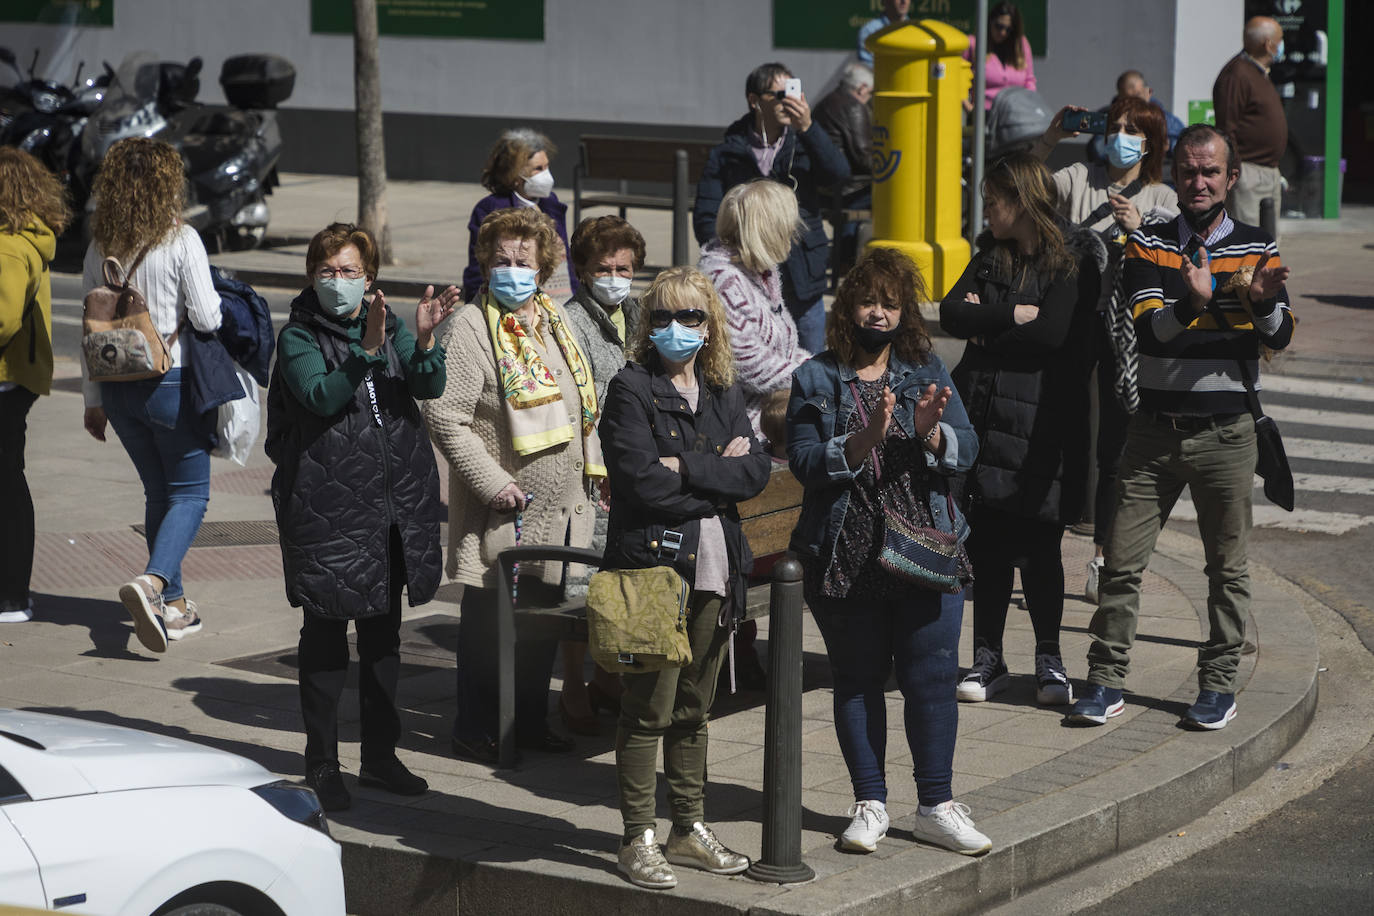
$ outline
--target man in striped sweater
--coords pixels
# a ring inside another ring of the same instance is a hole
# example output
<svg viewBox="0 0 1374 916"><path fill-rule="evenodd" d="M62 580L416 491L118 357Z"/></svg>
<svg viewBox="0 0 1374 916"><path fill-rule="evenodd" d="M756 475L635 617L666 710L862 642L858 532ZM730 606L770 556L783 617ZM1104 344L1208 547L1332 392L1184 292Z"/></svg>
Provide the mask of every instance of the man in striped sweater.
<svg viewBox="0 0 1374 916"><path fill-rule="evenodd" d="M1237 180L1241 166L1233 142L1213 127L1201 124L1188 127L1178 139L1173 167L1181 214L1174 222L1141 227L1130 238L1122 265L1124 292L1133 310L1139 350L1140 410L1132 417L1119 471L1116 515L1105 545L1099 607L1091 622L1088 688L1069 714L1069 723L1095 726L1124 711L1123 688L1137 623L1141 580L1160 530L1185 486L1189 486L1208 563L1210 633L1199 649L1199 697L1182 718L1189 728L1222 729L1236 714L1234 685L1250 598L1247 553L1257 448L1242 369L1257 381L1259 346L1282 350L1291 339L1294 322L1284 284L1289 275L1271 238L1259 228L1235 222L1224 210L1227 192Z"/></svg>

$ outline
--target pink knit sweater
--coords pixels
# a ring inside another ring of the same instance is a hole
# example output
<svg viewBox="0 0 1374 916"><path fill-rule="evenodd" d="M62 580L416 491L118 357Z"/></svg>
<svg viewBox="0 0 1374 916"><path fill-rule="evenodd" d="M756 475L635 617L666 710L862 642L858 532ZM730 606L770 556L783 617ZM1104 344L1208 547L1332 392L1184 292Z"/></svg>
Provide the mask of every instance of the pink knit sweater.
<svg viewBox="0 0 1374 916"><path fill-rule="evenodd" d="M1037 84L1033 68L1031 47L1027 38L1023 36L1021 40L1025 65L1025 70L1018 70L1004 64L996 54L992 54L987 57L985 65L985 109L990 109L994 99L1003 88L1014 87L1036 90ZM976 43L975 36L969 35L970 45L963 55L966 60L973 61Z"/></svg>
<svg viewBox="0 0 1374 916"><path fill-rule="evenodd" d="M747 411L756 436L763 440L759 422L762 403L766 394L776 389L790 389L792 372L812 355L799 346L794 319L783 304L780 276L776 268L761 275L748 270L734 258L736 252L714 239L702 249L698 267L712 282L725 307L738 382L745 394Z"/></svg>

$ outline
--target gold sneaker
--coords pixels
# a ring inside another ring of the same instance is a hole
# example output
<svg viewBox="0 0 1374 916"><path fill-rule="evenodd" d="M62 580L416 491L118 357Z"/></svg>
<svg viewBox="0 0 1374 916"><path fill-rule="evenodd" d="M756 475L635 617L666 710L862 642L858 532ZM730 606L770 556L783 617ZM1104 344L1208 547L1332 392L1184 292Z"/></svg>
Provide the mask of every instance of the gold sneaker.
<svg viewBox="0 0 1374 916"><path fill-rule="evenodd" d="M662 852L656 841L653 829L649 828L639 837L620 847L617 867L633 885L650 889L670 889L676 887L677 881L672 869L665 860Z"/></svg>
<svg viewBox="0 0 1374 916"><path fill-rule="evenodd" d="M751 865L748 858L725 847L703 823L695 822L689 834L680 835L675 831L670 833L666 848L666 857L668 862L698 869L720 875L733 875L744 871Z"/></svg>

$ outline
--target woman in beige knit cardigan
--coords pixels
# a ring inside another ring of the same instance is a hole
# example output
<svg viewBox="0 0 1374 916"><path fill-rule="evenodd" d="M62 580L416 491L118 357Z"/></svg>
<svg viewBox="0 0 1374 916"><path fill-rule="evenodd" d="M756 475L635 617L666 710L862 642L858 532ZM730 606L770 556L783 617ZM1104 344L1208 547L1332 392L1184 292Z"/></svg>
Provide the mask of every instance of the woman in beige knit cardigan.
<svg viewBox="0 0 1374 916"><path fill-rule="evenodd" d="M442 397L425 402L423 410L433 438L448 461L450 514L447 573L465 586L459 628L456 714L452 744L455 755L485 763L496 763L497 691L494 661L497 553L515 544L517 516L521 522L523 543L589 546L593 532L596 483L604 474L596 430L597 402L589 364L576 343L564 311L539 289L558 267L564 250L552 223L536 209L512 208L489 214L478 232L477 253L484 281L476 301L455 312L444 340L450 382ZM572 742L547 728L547 695L557 643L551 640L520 640L516 646L516 742L521 747L552 752L570 751ZM519 594L522 603L555 604L561 596L564 564L523 564L520 571Z"/></svg>

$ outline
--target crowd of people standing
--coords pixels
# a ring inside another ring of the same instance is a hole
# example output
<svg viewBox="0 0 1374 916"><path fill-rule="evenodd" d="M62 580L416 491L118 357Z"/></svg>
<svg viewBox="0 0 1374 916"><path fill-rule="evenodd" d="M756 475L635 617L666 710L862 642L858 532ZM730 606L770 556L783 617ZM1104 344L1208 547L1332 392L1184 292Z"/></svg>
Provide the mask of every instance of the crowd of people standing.
<svg viewBox="0 0 1374 916"><path fill-rule="evenodd" d="M549 688L561 650L560 720L572 734L598 735L600 709L616 712L616 771L623 828L617 866L636 886L675 887L674 864L729 876L750 862L718 840L705 817L709 718L720 674L740 625L752 557L737 505L765 490L780 454L804 490L791 548L803 564L805 600L823 636L834 687L833 724L854 791L839 847L872 853L888 831L885 683L896 677L919 803L911 833L925 843L972 856L993 846L951 790L960 702L987 702L1010 683L1003 636L1018 569L1034 631L1036 701L1068 708L1067 723L1093 726L1121 713L1142 574L1172 503L1190 483L1209 560L1213 629L1199 654L1199 695L1183 724L1211 730L1231 722L1248 587L1245 556L1256 433L1245 399L1260 348L1282 349L1294 328L1275 240L1249 221L1265 180L1227 132L1199 124L1178 133L1167 186L1168 113L1125 91L1106 110L1105 161L1050 172L1042 162L1067 135L1064 107L1032 149L999 158L982 181L988 223L968 268L939 303L939 328L966 345L952 370L936 355L919 306L934 296L910 257L883 247L858 255L825 308L829 245L820 217L822 194L854 179L856 157L816 122L785 65L769 62L746 77L747 113L730 126L703 170L694 212L700 263L663 270L635 296L647 255L643 235L621 216L592 217L569 229L549 171L554 144L526 127L502 133L482 175L489 194L474 206L462 284L424 292L408 325L378 288L379 248L366 229L334 222L313 236L268 387L266 444L288 602L302 609L298 674L306 780L331 812L352 804L339 764L338 708L349 666L348 621L357 633L362 763L357 781L404 796L429 788L398 756L401 594L413 607L431 601L445 576L462 585L451 750L464 760L497 764L497 554L518 542L595 548L608 570L672 566L693 589L686 617L692 659L683 667L617 676L587 662L582 644L523 638L516 645L515 741L525 752L567 753L574 741L549 725ZM114 144L100 167L84 274L88 288L107 282L111 258L140 293L167 358L163 370L134 379L86 379L84 427L98 441L113 426L145 490L146 569L118 590L141 645L157 653L205 626L180 570L207 508L211 459L190 339L215 334L223 317L203 243L181 219L183 164L168 144L138 137ZM10 470L0 497L15 523L0 577L0 623L29 620L34 511L23 473L26 413L51 384L51 306L45 271L70 215L54 178L24 152L0 148L0 453ZM1084 694L1075 698L1059 641L1066 589L1060 541L1088 505L1092 371L1099 370L1096 517L1088 596L1097 604ZM988 64L1001 86L1035 87L1029 47L1014 5L994 6ZM549 561L520 569L520 600L553 606L585 593L588 569ZM1139 410L1117 403L1107 311L1126 310L1140 347ZM917 530L947 548L945 578L906 576L897 530ZM1271 28L1249 25L1240 73L1223 73L1229 98L1276 54ZM660 847L654 806L660 745L672 827ZM967 587L973 586L972 667L957 667ZM448 540L441 545L438 449L448 469ZM872 87L856 69L845 91Z"/></svg>

